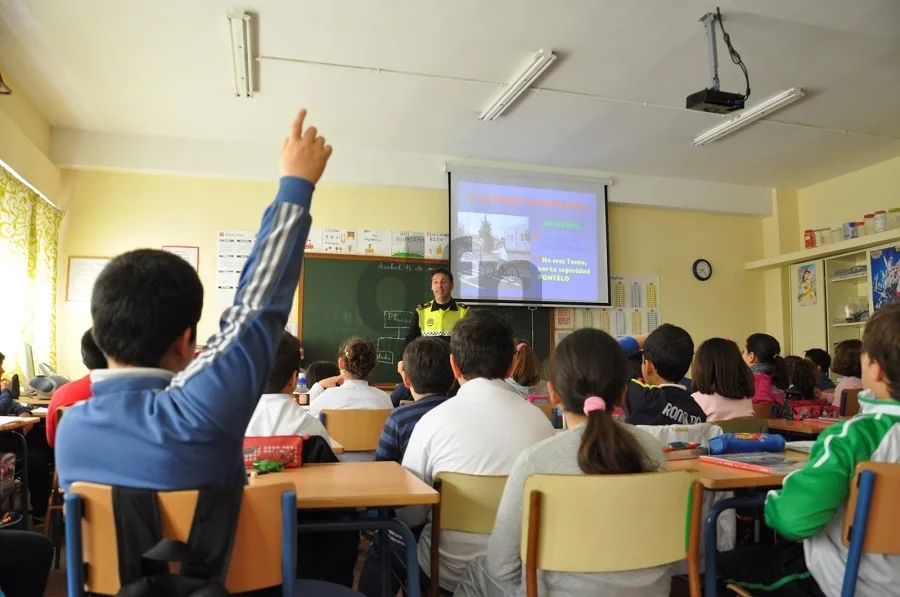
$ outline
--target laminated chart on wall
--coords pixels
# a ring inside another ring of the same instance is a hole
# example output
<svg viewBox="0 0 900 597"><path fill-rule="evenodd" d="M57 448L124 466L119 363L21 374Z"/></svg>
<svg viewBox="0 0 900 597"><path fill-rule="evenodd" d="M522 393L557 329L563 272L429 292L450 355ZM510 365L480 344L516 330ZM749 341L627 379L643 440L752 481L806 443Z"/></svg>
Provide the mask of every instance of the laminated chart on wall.
<svg viewBox="0 0 900 597"><path fill-rule="evenodd" d="M241 273L256 240L257 232L244 230L227 230L218 232L217 247L217 262L216 289L217 303L222 306L232 305Z"/></svg>
<svg viewBox="0 0 900 597"><path fill-rule="evenodd" d="M640 275L624 276L614 275L610 278L612 293L612 306L597 308L554 309L555 336L556 344L573 329L590 328L600 329L617 338L625 336L646 335L658 328L661 323L660 309L661 299L659 275ZM565 327L559 324L571 321L573 325Z"/></svg>

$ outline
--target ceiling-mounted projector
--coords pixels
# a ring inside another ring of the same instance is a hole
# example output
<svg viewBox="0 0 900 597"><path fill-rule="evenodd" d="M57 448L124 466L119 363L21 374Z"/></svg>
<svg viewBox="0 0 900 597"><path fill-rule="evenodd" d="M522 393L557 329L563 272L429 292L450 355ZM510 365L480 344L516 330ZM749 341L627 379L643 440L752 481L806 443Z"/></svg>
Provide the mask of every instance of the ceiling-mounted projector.
<svg viewBox="0 0 900 597"><path fill-rule="evenodd" d="M686 108L701 111L721 114L725 114L743 109L746 101L750 95L749 77L745 66L740 56L734 48L722 24L721 14L717 6L716 13L708 13L700 19L706 30L710 67L710 84L708 88L693 93L686 98ZM742 69L746 82L746 90L744 94L721 91L718 73L718 67L716 33L716 21L722 29L723 37L732 60L736 64Z"/></svg>

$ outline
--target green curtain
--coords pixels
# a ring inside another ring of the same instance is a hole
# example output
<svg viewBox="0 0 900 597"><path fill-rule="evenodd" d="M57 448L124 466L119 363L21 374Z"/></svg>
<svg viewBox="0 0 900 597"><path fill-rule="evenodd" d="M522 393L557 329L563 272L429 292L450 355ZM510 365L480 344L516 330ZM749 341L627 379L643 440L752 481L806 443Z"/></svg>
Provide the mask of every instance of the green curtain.
<svg viewBox="0 0 900 597"><path fill-rule="evenodd" d="M24 342L32 344L35 365L45 361L56 368L56 321L55 312L59 229L63 214L5 169L0 166L0 352L6 356L4 367L8 375L24 372Z"/></svg>

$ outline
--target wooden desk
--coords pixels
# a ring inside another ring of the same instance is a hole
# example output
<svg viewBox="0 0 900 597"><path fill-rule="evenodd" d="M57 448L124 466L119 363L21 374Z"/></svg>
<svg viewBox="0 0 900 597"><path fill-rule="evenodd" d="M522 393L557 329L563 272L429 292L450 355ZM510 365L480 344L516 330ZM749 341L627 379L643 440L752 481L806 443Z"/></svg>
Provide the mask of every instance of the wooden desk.
<svg viewBox="0 0 900 597"><path fill-rule="evenodd" d="M736 489L776 487L781 485L786 475L761 473L706 462L702 462L697 459L667 461L667 471L698 471L698 480L706 490L715 491L730 491ZM809 456L792 452L792 456Z"/></svg>
<svg viewBox="0 0 900 597"><path fill-rule="evenodd" d="M50 402L50 399L43 399L31 396L20 396L18 400L20 403L26 406L49 406Z"/></svg>
<svg viewBox="0 0 900 597"><path fill-rule="evenodd" d="M0 420L5 419L16 419L14 420L7 420L1 423L0 424L0 431L12 431L24 428L25 427L40 422L39 417L0 417Z"/></svg>
<svg viewBox="0 0 900 597"><path fill-rule="evenodd" d="M775 430L800 434L811 435L817 435L829 427L837 423L836 421L824 421L817 419L794 420L774 419L767 419L770 430Z"/></svg>
<svg viewBox="0 0 900 597"><path fill-rule="evenodd" d="M433 505L439 501L439 493L395 462L349 462L334 464L314 464L295 469L257 476L249 481L252 486L290 482L296 486L298 507L308 509L394 507L418 505Z"/></svg>
<svg viewBox="0 0 900 597"><path fill-rule="evenodd" d="M329 437L329 441L331 448L335 455L344 453L344 447L338 442L334 439Z"/></svg>

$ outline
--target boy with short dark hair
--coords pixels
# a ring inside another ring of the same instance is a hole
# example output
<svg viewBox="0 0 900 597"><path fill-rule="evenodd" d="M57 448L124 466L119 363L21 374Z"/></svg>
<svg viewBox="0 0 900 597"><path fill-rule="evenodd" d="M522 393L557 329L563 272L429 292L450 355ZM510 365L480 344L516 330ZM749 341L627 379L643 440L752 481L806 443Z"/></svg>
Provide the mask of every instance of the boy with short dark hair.
<svg viewBox="0 0 900 597"><path fill-rule="evenodd" d="M282 335L275 356L275 361L263 393L244 434L249 437L296 436L315 435L328 438L327 432L320 421L294 402L293 392L296 387L301 363L301 351L299 339L286 331Z"/></svg>
<svg viewBox="0 0 900 597"><path fill-rule="evenodd" d="M542 411L519 396L505 380L512 370L515 347L512 328L502 316L488 309L473 309L453 327L450 344L450 363L460 387L456 396L425 414L414 427L402 462L403 466L431 485L440 472L454 472L478 475L508 475L517 457L528 447L554 435L555 431ZM441 531L440 585L444 591L454 591L469 563L476 557L486 553L489 536L455 531ZM423 570L430 570L431 525L427 517L431 508L407 508L400 512L400 518L412 529L425 524L418 542L418 561ZM367 557L359 585L360 592L370 597L381 594L378 562L383 548L376 539ZM391 545L396 578L406 578L402 547ZM391 595L399 588L395 583Z"/></svg>
<svg viewBox="0 0 900 597"><path fill-rule="evenodd" d="M60 484L66 490L75 480L155 490L194 488L236 488L247 483L242 454L243 436L272 368L275 350L290 314L302 264L303 250L311 221L309 211L312 194L332 151L314 127L304 128L305 110L299 111L280 154L281 179L276 199L264 212L260 230L240 278L233 305L222 314L220 331L210 339L205 350L194 359L197 331L203 299L203 287L193 267L178 256L160 250L137 250L118 256L103 269L94 286L91 303L94 339L107 358L109 368L91 373L93 398L69 409L57 434L57 460Z"/></svg>
<svg viewBox="0 0 900 597"><path fill-rule="evenodd" d="M415 426L424 415L448 399L448 391L455 381L449 359L450 353L446 342L434 338L420 337L408 344L403 353L404 368L400 371L404 386L409 388L414 402L400 407L392 411L385 423L375 456L375 461L390 460L401 463L411 435Z"/></svg>
<svg viewBox="0 0 900 597"><path fill-rule="evenodd" d="M812 362L816 370L816 387L821 391L829 391L835 389L835 384L828 375L832 361L830 354L823 349L817 348L813 348L806 351L804 356L808 361Z"/></svg>
<svg viewBox="0 0 900 597"><path fill-rule="evenodd" d="M642 349L642 381L632 379L629 384L624 406L626 422L635 425L687 425L706 422L706 415L682 382L690 367L694 354L694 344L688 332L681 328L670 324L664 324L646 337L625 337L619 341L628 356Z"/></svg>
<svg viewBox="0 0 900 597"><path fill-rule="evenodd" d="M62 407L69 407L92 397L90 371L107 368L106 358L93 339L92 330L88 329L81 337L81 349L82 361L89 373L80 379L65 384L54 392L51 398L46 417L46 436L49 446L54 446L57 426L56 414L58 409Z"/></svg>
<svg viewBox="0 0 900 597"><path fill-rule="evenodd" d="M848 551L843 542L842 526L856 464L867 461L900 463L900 403L895 397L900 396L900 303L881 308L872 315L865 327L861 360L864 391L859 396L860 414L823 431L811 449L808 465L785 478L783 488L769 493L765 505L765 522L783 537L803 542L778 546L756 546L720 554L718 576L738 585L756 587L762 585L775 587L765 595L836 597L841 593ZM870 597L893 595L900 584L900 555L862 554L855 595Z"/></svg>

